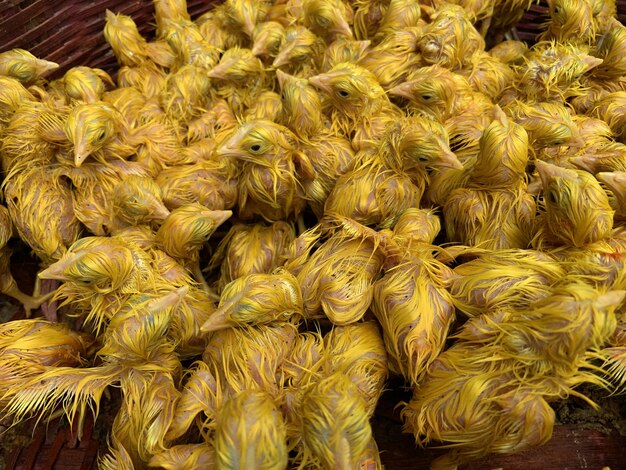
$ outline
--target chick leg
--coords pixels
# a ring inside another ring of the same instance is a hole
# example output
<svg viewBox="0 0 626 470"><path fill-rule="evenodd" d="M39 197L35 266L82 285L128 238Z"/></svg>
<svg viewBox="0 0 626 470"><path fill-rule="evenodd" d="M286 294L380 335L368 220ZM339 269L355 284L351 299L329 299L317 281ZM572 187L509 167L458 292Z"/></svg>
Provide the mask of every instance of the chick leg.
<svg viewBox="0 0 626 470"><path fill-rule="evenodd" d="M6 273L0 277L0 292L17 300L22 303L25 313L26 318L30 318L32 311L37 309L54 295L54 291L48 293L38 297L35 291L32 296L28 295L20 290L16 282L10 273Z"/></svg>
<svg viewBox="0 0 626 470"><path fill-rule="evenodd" d="M219 301L219 296L208 284L205 279L200 266L200 261L198 260L194 262L194 263L191 269L192 274L198 283L200 283L202 289L208 294L211 299L215 301Z"/></svg>

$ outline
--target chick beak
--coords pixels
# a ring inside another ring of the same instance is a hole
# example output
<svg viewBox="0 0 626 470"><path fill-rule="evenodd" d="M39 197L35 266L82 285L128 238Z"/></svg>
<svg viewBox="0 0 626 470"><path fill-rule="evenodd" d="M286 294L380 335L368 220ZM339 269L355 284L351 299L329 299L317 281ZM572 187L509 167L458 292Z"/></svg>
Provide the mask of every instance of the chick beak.
<svg viewBox="0 0 626 470"><path fill-rule="evenodd" d="M272 64L272 68L277 68L290 63L289 56L293 48L293 47L288 46L281 49L276 56Z"/></svg>
<svg viewBox="0 0 626 470"><path fill-rule="evenodd" d="M90 153L84 141L80 141L75 144L74 149L74 165L79 168L89 155Z"/></svg>
<svg viewBox="0 0 626 470"><path fill-rule="evenodd" d="M409 99L413 99L412 86L411 82L405 82L390 89L388 92L390 95L402 97L411 100Z"/></svg>
<svg viewBox="0 0 626 470"><path fill-rule="evenodd" d="M315 87L329 94L333 93L330 84L330 77L326 74L320 74L308 78L309 83Z"/></svg>
<svg viewBox="0 0 626 470"><path fill-rule="evenodd" d="M59 68L59 64L49 61L41 59L37 59L36 63L36 67L39 75L41 76L51 71L55 70Z"/></svg>
<svg viewBox="0 0 626 470"><path fill-rule="evenodd" d="M223 223L227 220L232 216L232 210L206 210L208 211L203 211L203 215L207 216L209 218L213 221L215 228L219 227Z"/></svg>
<svg viewBox="0 0 626 470"><path fill-rule="evenodd" d="M227 60L220 63L211 69L207 72L207 76L212 79L220 79L222 80L227 79L228 75L227 74L227 70L232 66L233 60Z"/></svg>
<svg viewBox="0 0 626 470"><path fill-rule="evenodd" d="M287 84L295 78L291 75L282 71L278 68L276 71L276 76L278 80L279 86L282 90L284 88L286 84Z"/></svg>
<svg viewBox="0 0 626 470"><path fill-rule="evenodd" d="M255 27L255 24L252 18L247 15L246 15L244 23L242 26L244 31L248 36L248 37L252 37L252 34Z"/></svg>
<svg viewBox="0 0 626 470"><path fill-rule="evenodd" d="M626 188L626 172L600 172L595 175L598 180L602 183L606 184L612 191L620 193L622 192L621 188Z"/></svg>
<svg viewBox="0 0 626 470"><path fill-rule="evenodd" d="M169 216L170 212L164 204L159 201L155 199L151 216L152 221L158 221L160 222L165 220Z"/></svg>
<svg viewBox="0 0 626 470"><path fill-rule="evenodd" d="M231 306L229 304L226 306L218 309L204 322L200 328L201 332L206 333L228 328L234 326L234 323L228 320L226 317L227 307Z"/></svg>
<svg viewBox="0 0 626 470"><path fill-rule="evenodd" d="M441 167L455 169L462 169L464 168L463 164L459 161L458 157L449 149L443 148L442 151L441 157L439 161L439 166Z"/></svg>
<svg viewBox="0 0 626 470"><path fill-rule="evenodd" d="M553 179L557 177L566 177L568 174L566 169L553 164L547 163L541 160L536 160L535 165L538 171L544 186Z"/></svg>
<svg viewBox="0 0 626 470"><path fill-rule="evenodd" d="M593 173L593 168L596 157L589 155L580 155L582 156L571 157L567 160L571 163L580 169Z"/></svg>
<svg viewBox="0 0 626 470"><path fill-rule="evenodd" d="M49 279L66 281L72 279L65 274L67 268L82 258L86 254L66 253L63 257L43 270L38 273L38 278L43 279Z"/></svg>
<svg viewBox="0 0 626 470"><path fill-rule="evenodd" d="M231 139L219 147L216 151L218 157L225 157L236 158L241 156L241 152L238 147L237 142L232 142L232 139Z"/></svg>
<svg viewBox="0 0 626 470"><path fill-rule="evenodd" d="M178 304L185 296L189 290L189 286L183 286L156 299L150 303L149 308L152 311L161 311L174 306Z"/></svg>
<svg viewBox="0 0 626 470"><path fill-rule="evenodd" d="M613 290L601 295L596 298L593 303L596 308L601 309L607 309L613 307L617 307L624 299L626 295L626 291L622 290Z"/></svg>
<svg viewBox="0 0 626 470"><path fill-rule="evenodd" d="M331 32L345 36L351 39L353 36L352 30L351 30L350 26L346 20L342 15L338 15L338 21L334 25Z"/></svg>

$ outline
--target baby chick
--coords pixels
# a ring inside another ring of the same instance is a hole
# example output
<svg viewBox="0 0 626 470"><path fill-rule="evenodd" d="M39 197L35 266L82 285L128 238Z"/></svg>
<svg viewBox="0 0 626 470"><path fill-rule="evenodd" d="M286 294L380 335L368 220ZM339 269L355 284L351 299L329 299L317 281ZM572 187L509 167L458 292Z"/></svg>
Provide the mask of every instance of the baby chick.
<svg viewBox="0 0 626 470"><path fill-rule="evenodd" d="M277 56L286 36L285 28L279 23L275 21L267 21L259 23L255 26L252 32L251 38L253 42L252 53L263 60L272 61Z"/></svg>
<svg viewBox="0 0 626 470"><path fill-rule="evenodd" d="M610 205L608 196L594 177L585 171L562 168L537 159L536 166L542 181L545 207L545 213L538 218L539 229L532 241L535 247L563 245L573 247L581 247L607 237L613 228L613 216L614 212Z"/></svg>
<svg viewBox="0 0 626 470"><path fill-rule="evenodd" d="M320 61L319 68L320 72L326 72L333 68L336 65L343 62L349 62L358 63L361 58L363 58L370 44L370 41L358 41L344 37L340 37L328 45L323 54Z"/></svg>
<svg viewBox="0 0 626 470"><path fill-rule="evenodd" d="M339 0L302 0L302 24L309 29L315 34L322 38L329 44L339 37L345 37L352 38L352 31L350 25L353 13L348 4Z"/></svg>
<svg viewBox="0 0 626 470"><path fill-rule="evenodd" d="M113 79L103 70L81 66L70 68L58 82L57 86L61 88L67 104L92 103L100 101L107 87L114 87ZM51 87L56 84L50 84Z"/></svg>
<svg viewBox="0 0 626 470"><path fill-rule="evenodd" d="M12 77L18 80L26 87L40 83L45 75L59 67L57 63L37 58L28 51L23 49L17 48L0 53L0 76Z"/></svg>
<svg viewBox="0 0 626 470"><path fill-rule="evenodd" d="M594 41L596 33L592 9L592 0L550 0L548 4L550 8L550 20L547 24L547 28L538 36L538 40L552 40L563 43L589 44Z"/></svg>
<svg viewBox="0 0 626 470"><path fill-rule="evenodd" d="M156 233L155 241L167 254L189 269L199 283L207 285L200 268L200 252L207 241L219 226L233 214L231 210L210 210L198 203L180 206L173 210L163 221Z"/></svg>
<svg viewBox="0 0 626 470"><path fill-rule="evenodd" d="M314 173L308 158L298 150L295 136L285 127L270 121L258 120L241 124L226 142L221 145L217 152L220 157L237 159L240 167L238 205L240 218L248 220L259 216L270 222L284 219L293 214L297 215L304 209L305 201L300 179L313 177Z"/></svg>
<svg viewBox="0 0 626 470"><path fill-rule="evenodd" d="M306 27L299 25L295 25L285 29L285 38L272 64L272 67L300 77L305 77L310 76L317 67L323 53L324 45L324 41Z"/></svg>
<svg viewBox="0 0 626 470"><path fill-rule="evenodd" d="M327 97L330 108L328 114L330 118L333 131L351 138L353 147L356 151L371 148L376 144L372 143L383 133L386 125L402 116L402 112L390 102L384 90L377 81L375 76L366 69L352 63L339 63L328 72L308 78L309 82L323 93Z"/></svg>

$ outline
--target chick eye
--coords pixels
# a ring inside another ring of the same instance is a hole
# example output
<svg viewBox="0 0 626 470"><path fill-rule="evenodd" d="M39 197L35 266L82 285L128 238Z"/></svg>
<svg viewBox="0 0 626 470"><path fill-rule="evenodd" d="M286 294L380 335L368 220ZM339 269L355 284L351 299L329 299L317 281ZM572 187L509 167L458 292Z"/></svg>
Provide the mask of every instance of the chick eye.
<svg viewBox="0 0 626 470"><path fill-rule="evenodd" d="M101 141L105 139L106 133L104 129L103 129L99 131L98 132L96 135L96 141Z"/></svg>
<svg viewBox="0 0 626 470"><path fill-rule="evenodd" d="M428 101L432 99L434 97L430 94L423 94L419 97L424 101Z"/></svg>
<svg viewBox="0 0 626 470"><path fill-rule="evenodd" d="M259 144L254 144L250 146L250 152L255 153L256 153L260 152L261 148L261 145Z"/></svg>
<svg viewBox="0 0 626 470"><path fill-rule="evenodd" d="M558 202L558 196L557 191L553 190L549 190L546 196L546 198L548 203L551 204L557 204Z"/></svg>
<svg viewBox="0 0 626 470"><path fill-rule="evenodd" d="M416 159L421 163L428 163L429 161L428 157L423 155L421 155Z"/></svg>
<svg viewBox="0 0 626 470"><path fill-rule="evenodd" d="M337 93L337 95L343 98L345 98L349 96L349 92L345 90L338 90Z"/></svg>

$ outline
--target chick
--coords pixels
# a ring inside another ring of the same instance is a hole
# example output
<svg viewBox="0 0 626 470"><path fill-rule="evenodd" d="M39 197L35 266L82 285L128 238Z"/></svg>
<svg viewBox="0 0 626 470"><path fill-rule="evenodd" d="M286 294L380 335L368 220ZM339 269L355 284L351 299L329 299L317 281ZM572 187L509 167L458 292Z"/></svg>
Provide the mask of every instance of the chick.
<svg viewBox="0 0 626 470"><path fill-rule="evenodd" d="M411 111L433 118L445 126L450 136L452 146L459 157L462 161L477 151L480 137L491 121L488 116L494 111L494 106L490 99L481 93L474 92L465 78L456 73L437 65L415 69L409 76L407 81L389 90L391 95L408 99L410 103L408 107Z"/></svg>
<svg viewBox="0 0 626 470"><path fill-rule="evenodd" d="M390 102L384 90L377 81L374 75L366 69L351 63L339 63L328 72L308 78L309 82L323 93L327 98L330 106L329 115L332 125L331 130L351 138L353 148L357 151L373 147L375 141L384 131L387 124L400 117L404 114Z"/></svg>
<svg viewBox="0 0 626 470"><path fill-rule="evenodd" d="M131 17L120 13L116 14L106 9L106 21L104 29L104 36L107 42L111 47L120 65L129 67L133 67L143 65L143 62L148 60L147 52L146 48L147 42L139 32L135 23Z"/></svg>
<svg viewBox="0 0 626 470"><path fill-rule="evenodd" d="M584 171L563 168L537 160L536 167L542 180L545 209L545 213L538 218L539 229L533 239L533 245L537 247L563 245L573 247L581 247L607 237L613 228L613 216L614 212L610 205L607 194L593 176Z"/></svg>
<svg viewBox="0 0 626 470"><path fill-rule="evenodd" d="M505 40L498 43L486 52L503 63L511 65L518 64L522 62L524 55L528 50L528 46L525 42L513 40Z"/></svg>
<svg viewBox="0 0 626 470"><path fill-rule="evenodd" d="M255 26L259 23L264 20L268 13L271 2L268 0L259 1L247 0L226 0L223 4L223 8L227 17L228 26L233 29L240 29L247 35L251 37L253 33Z"/></svg>
<svg viewBox="0 0 626 470"><path fill-rule="evenodd" d="M126 159L134 153L135 149L123 140L129 131L125 126L125 121L118 111L104 103L95 103L79 105L71 109L64 126L64 131L73 148L73 162L76 167L80 167L89 156L101 163L105 163L109 160L120 159Z"/></svg>
<svg viewBox="0 0 626 470"><path fill-rule="evenodd" d="M572 1L574 0L552 0L549 2L550 12L550 20L547 24L547 28L538 37L539 41L548 40L552 40L564 43L589 44L593 42L595 38L596 32L593 15L592 0Z"/></svg>
<svg viewBox="0 0 626 470"><path fill-rule="evenodd" d="M358 164L338 178L336 183L325 202L324 209L325 214L336 214L353 220L361 224L381 228L388 228L392 226L403 211L412 207L419 207L420 201L423 195L424 186L416 186L408 174L388 167L379 155Z"/></svg>
<svg viewBox="0 0 626 470"><path fill-rule="evenodd" d="M604 172L604 171L596 173L596 177L599 181L607 186L614 197L612 206L615 210L614 221L619 221L623 223L626 218L626 170L622 171L614 171Z"/></svg>
<svg viewBox="0 0 626 470"><path fill-rule="evenodd" d="M0 53L0 76L12 77L18 80L26 87L40 83L45 75L59 67L57 63L37 58L28 51L23 49L17 48Z"/></svg>
<svg viewBox="0 0 626 470"><path fill-rule="evenodd" d="M512 84L515 78L515 74L512 68L507 64L496 58L489 53L482 51L478 51L473 56L469 65L459 71L460 74L467 77L469 83L474 91L481 92L495 102Z"/></svg>
<svg viewBox="0 0 626 470"><path fill-rule="evenodd" d="M301 181L310 206L318 219L322 217L325 202L340 175L344 174L353 163L355 156L350 143L346 138L336 135L324 127L321 103L317 93L306 79L299 79L278 70L277 75L280 85L284 111L283 116L284 123L298 136L299 146L301 150L311 163L315 175L313 179Z"/></svg>
<svg viewBox="0 0 626 470"><path fill-rule="evenodd" d="M245 275L260 273L270 273L276 268L282 265L289 246L295 240L295 231L291 224L283 221L277 221L270 225L260 224L247 225L243 224L236 224L232 226L228 233L220 242L214 254L209 268L220 265L220 276L217 287L219 291L230 282Z"/></svg>
<svg viewBox="0 0 626 470"><path fill-rule="evenodd" d="M226 100L236 115L241 115L246 108L253 104L260 93L265 90L268 85L269 78L265 73L265 69L262 61L252 53L251 49L233 47L223 53L218 64L208 71L207 75L212 81L217 90L217 95Z"/></svg>
<svg viewBox="0 0 626 470"><path fill-rule="evenodd" d="M375 38L379 38L384 37L397 31L412 27L419 26L421 22L421 9L419 3L403 0L391 0L387 7L377 30Z"/></svg>
<svg viewBox="0 0 626 470"><path fill-rule="evenodd" d="M163 451L154 454L148 462L148 466L162 468L166 470L174 470L178 468L207 468L215 466L215 451L212 445L205 443L200 444L185 444L175 445Z"/></svg>
<svg viewBox="0 0 626 470"><path fill-rule="evenodd" d="M467 13L461 6L445 3L431 16L431 22L424 27L422 36L418 45L423 61L427 64L436 64L454 71L467 66L475 52L485 49L485 43L481 35L474 27Z"/></svg>
<svg viewBox="0 0 626 470"><path fill-rule="evenodd" d="M23 102L30 102L35 101L35 97L16 79L9 77L0 76L0 91L0 129L4 129L8 124L11 118Z"/></svg>
<svg viewBox="0 0 626 470"><path fill-rule="evenodd" d="M624 60L622 52L626 46L626 27L620 24L616 24L598 38L591 53L597 58L602 59L603 62L593 69L590 74L592 78L600 80L605 87L607 81L618 79L626 74L626 63Z"/></svg>
<svg viewBox="0 0 626 470"><path fill-rule="evenodd" d="M519 125L509 120L498 107L496 118L485 131L480 140L480 149L475 163L471 168L465 187L454 189L444 203L443 212L448 240L494 249L511 248L526 248L530 240L535 216L535 202L527 190L525 170L528 160L528 137L526 131Z"/></svg>
<svg viewBox="0 0 626 470"><path fill-rule="evenodd" d="M272 63L272 67L297 76L304 77L310 76L317 67L322 55L325 44L323 40L306 27L299 25L295 25L285 29L285 38L279 50Z"/></svg>
<svg viewBox="0 0 626 470"><path fill-rule="evenodd" d="M65 96L67 104L94 103L101 100L106 89L114 86L113 80L104 70L81 66L77 66L68 70L58 84L62 89Z"/></svg>
<svg viewBox="0 0 626 470"><path fill-rule="evenodd" d="M232 210L210 210L198 203L180 206L173 210L163 221L156 233L155 241L164 251L181 264L189 269L199 283L206 284L200 268L200 252L204 245L218 227L232 215Z"/></svg>
<svg viewBox="0 0 626 470"><path fill-rule="evenodd" d="M414 27L390 32L384 36L378 44L372 46L358 62L358 64L373 73L382 87L388 90L404 82L411 71L421 65L421 59L417 50L417 44L421 37L421 28Z"/></svg>
<svg viewBox="0 0 626 470"><path fill-rule="evenodd" d="M315 34L321 37L329 44L339 37L345 37L352 38L352 31L350 25L353 13L350 7L345 3L340 0L303 0L302 5L302 24L309 29Z"/></svg>
<svg viewBox="0 0 626 470"><path fill-rule="evenodd" d="M353 27L354 36L358 40L367 40L373 38L378 29L389 3L387 0L356 0L352 2L353 10L354 8Z"/></svg>
<svg viewBox="0 0 626 470"><path fill-rule="evenodd" d="M220 157L237 159L240 166L238 205L239 209L238 214L241 219L249 220L256 216L271 222L284 219L293 214L298 215L304 208L305 202L300 179L313 177L313 170L307 157L298 150L295 136L286 128L270 121L259 120L245 123L239 126L227 141L222 144L217 152Z"/></svg>
<svg viewBox="0 0 626 470"><path fill-rule="evenodd" d="M191 20L187 8L187 4L186 0L156 0L152 3L154 4L157 35L162 37L167 29L168 24L174 22L182 22Z"/></svg>
<svg viewBox="0 0 626 470"><path fill-rule="evenodd" d="M215 447L215 463L218 468L232 468L237 466L267 470L278 470L286 468L288 464L287 433L284 419L278 408L275 398L266 391L253 389L244 391L227 400L221 409L216 422Z"/></svg>
<svg viewBox="0 0 626 470"><path fill-rule="evenodd" d="M251 38L253 42L252 51L253 54L265 60L273 60L277 55L285 39L286 35L285 29L280 23L273 21L260 22L255 26L252 32Z"/></svg>
<svg viewBox="0 0 626 470"><path fill-rule="evenodd" d="M242 118L247 121L252 120L265 120L277 122L282 114L282 104L280 95L272 91L266 91L259 94L256 101L246 110Z"/></svg>
<svg viewBox="0 0 626 470"><path fill-rule="evenodd" d="M208 108L211 102L213 88L210 78L207 76L206 71L194 65L185 65L180 68L166 77L163 84L159 86L157 94L160 107L164 110L166 115L174 122L188 123L200 115L202 110Z"/></svg>
<svg viewBox="0 0 626 470"><path fill-rule="evenodd" d="M602 119L609 125L616 139L622 143L626 143L626 121L624 118L624 111L626 108L626 92L621 91L607 94L601 99L595 102L595 106L589 111L589 115Z"/></svg>

